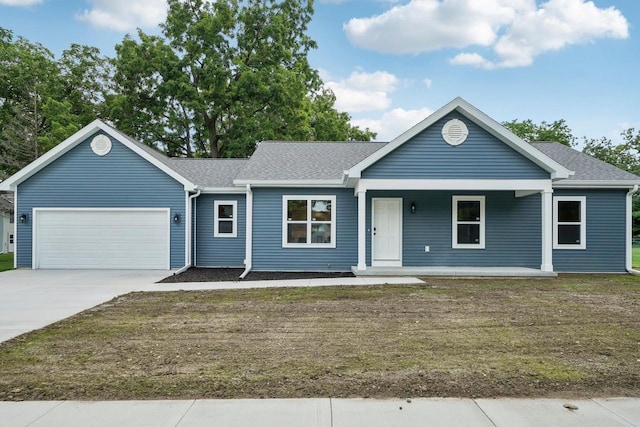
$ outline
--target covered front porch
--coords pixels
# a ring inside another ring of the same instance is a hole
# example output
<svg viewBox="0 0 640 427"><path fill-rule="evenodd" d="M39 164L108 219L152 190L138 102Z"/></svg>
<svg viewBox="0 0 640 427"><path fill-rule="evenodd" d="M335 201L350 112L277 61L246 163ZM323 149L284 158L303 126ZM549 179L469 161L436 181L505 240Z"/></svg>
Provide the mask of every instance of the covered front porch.
<svg viewBox="0 0 640 427"><path fill-rule="evenodd" d="M394 180L390 183L383 180L361 180L355 190L358 200L358 264L352 267L353 273L359 276L378 275L507 277L555 277L552 260L553 252L553 228L551 180Z"/></svg>

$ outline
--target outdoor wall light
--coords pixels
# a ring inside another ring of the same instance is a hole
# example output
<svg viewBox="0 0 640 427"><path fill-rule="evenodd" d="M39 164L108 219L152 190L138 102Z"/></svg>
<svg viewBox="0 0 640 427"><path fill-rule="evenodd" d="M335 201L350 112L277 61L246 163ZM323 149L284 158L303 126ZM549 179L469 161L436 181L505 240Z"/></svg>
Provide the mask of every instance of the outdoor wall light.
<svg viewBox="0 0 640 427"><path fill-rule="evenodd" d="M21 214L20 218L20 222L22 223L26 223L28 218L26 213L25 215L24 213L22 214Z"/></svg>
<svg viewBox="0 0 640 427"><path fill-rule="evenodd" d="M180 214L175 214L173 217L173 222L177 224L178 223L180 223Z"/></svg>
<svg viewBox="0 0 640 427"><path fill-rule="evenodd" d="M410 206L410 210L411 214L415 214L417 209L415 202L412 202Z"/></svg>

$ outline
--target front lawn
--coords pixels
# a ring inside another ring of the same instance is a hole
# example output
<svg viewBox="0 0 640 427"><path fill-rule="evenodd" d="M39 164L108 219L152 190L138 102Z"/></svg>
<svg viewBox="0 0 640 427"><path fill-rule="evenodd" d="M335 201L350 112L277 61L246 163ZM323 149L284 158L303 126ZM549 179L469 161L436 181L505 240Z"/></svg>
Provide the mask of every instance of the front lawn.
<svg viewBox="0 0 640 427"><path fill-rule="evenodd" d="M3 254L0 254L0 272L4 271L11 270L14 268L14 262L13 253L7 253Z"/></svg>
<svg viewBox="0 0 640 427"><path fill-rule="evenodd" d="M596 396L640 396L640 279L634 276L565 275L557 279L459 279L427 278L425 285L203 291L129 294L48 327L0 344L0 400L81 399L159 399L295 397L390 397L447 396L476 397L513 396L591 397Z"/></svg>
<svg viewBox="0 0 640 427"><path fill-rule="evenodd" d="M640 269L640 246L634 246L632 250L632 265L634 269Z"/></svg>

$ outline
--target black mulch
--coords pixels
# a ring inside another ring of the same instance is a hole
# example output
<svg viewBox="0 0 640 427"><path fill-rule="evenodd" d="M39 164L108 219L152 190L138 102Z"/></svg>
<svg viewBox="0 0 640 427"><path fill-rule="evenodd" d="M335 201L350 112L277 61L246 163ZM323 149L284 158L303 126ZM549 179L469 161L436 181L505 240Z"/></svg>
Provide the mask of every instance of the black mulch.
<svg viewBox="0 0 640 427"><path fill-rule="evenodd" d="M172 275L158 282L159 283L201 282L236 281L282 280L298 279L327 278L354 277L353 273L347 272L251 272L243 279L238 279L244 270L232 268L193 268L193 267L181 273Z"/></svg>

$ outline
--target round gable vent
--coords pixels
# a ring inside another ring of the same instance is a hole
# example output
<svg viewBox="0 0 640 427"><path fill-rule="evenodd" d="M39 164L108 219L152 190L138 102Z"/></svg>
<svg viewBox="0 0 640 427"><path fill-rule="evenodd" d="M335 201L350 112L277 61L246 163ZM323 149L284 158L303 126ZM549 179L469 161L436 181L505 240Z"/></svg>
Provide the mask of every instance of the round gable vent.
<svg viewBox="0 0 640 427"><path fill-rule="evenodd" d="M460 120L456 119L452 119L446 123L443 127L442 132L443 139L450 145L455 146L462 144L467 138L469 131L465 124Z"/></svg>
<svg viewBox="0 0 640 427"><path fill-rule="evenodd" d="M103 156L109 153L112 147L111 139L105 135L100 134L93 138L91 144L91 148L94 153L99 156Z"/></svg>

